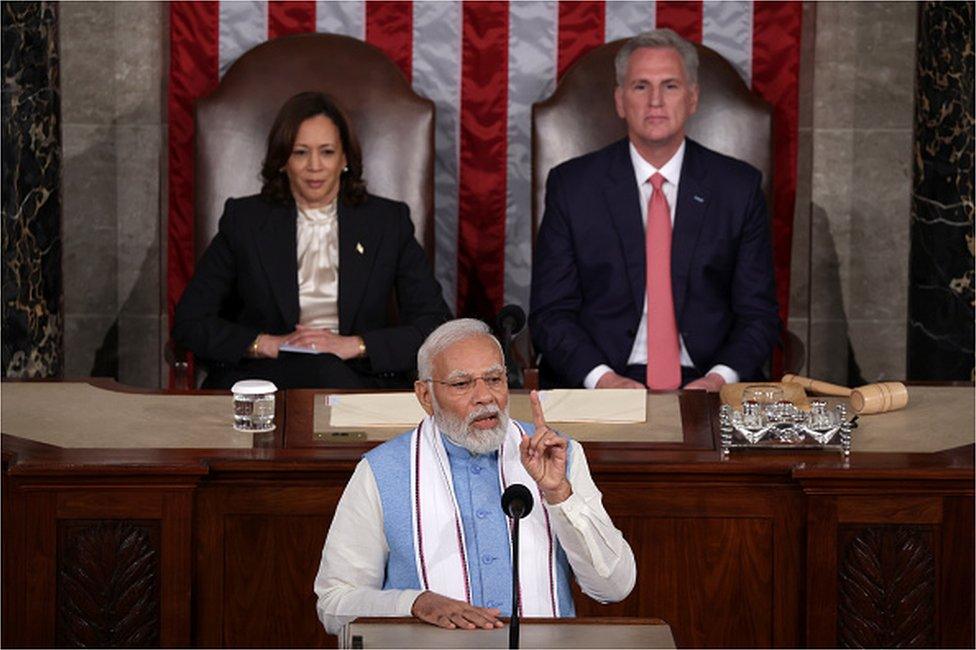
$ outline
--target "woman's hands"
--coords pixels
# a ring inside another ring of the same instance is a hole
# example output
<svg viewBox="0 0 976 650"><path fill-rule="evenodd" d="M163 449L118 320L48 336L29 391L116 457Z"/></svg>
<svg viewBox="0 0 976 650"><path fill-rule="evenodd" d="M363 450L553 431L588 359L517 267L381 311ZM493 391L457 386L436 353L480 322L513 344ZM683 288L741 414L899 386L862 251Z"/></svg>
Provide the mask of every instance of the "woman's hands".
<svg viewBox="0 0 976 650"><path fill-rule="evenodd" d="M279 349L287 337L285 336L278 336L266 334L260 334L255 341L254 345L251 349L254 358L277 358L279 353Z"/></svg>
<svg viewBox="0 0 976 650"><path fill-rule="evenodd" d="M304 348L320 353L328 353L333 354L341 359L346 360L361 356L364 344L363 339L359 336L342 336L325 329L319 329L298 325L293 333L281 336L262 334L257 339L256 358L277 358L282 345L287 345Z"/></svg>
<svg viewBox="0 0 976 650"><path fill-rule="evenodd" d="M319 329L298 325L293 333L287 336L284 342L290 345L309 349L321 353L331 353L343 360L347 360L360 356L363 339L358 336L342 336L325 329Z"/></svg>

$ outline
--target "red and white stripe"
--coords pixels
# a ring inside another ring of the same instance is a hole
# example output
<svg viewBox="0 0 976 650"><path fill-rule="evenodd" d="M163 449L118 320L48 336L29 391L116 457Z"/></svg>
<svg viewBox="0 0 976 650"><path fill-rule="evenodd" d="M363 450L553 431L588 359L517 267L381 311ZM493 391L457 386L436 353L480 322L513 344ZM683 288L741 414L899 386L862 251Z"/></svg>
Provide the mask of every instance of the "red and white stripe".
<svg viewBox="0 0 976 650"><path fill-rule="evenodd" d="M583 54L598 45L657 27L669 27L722 53L736 68L749 85L774 106L775 175L774 200L774 250L781 310L786 318L789 281L789 260L796 175L797 97L801 4L745 1L535 2L396 2L355 0L282 2L258 0L245 2L175 2L171 4L171 58L169 100L170 206L168 244L168 303L171 311L192 272L193 140L192 101L214 88L219 78L240 54L268 39L299 32L334 32L361 38L382 49L400 67L417 92L437 105L435 204L436 273L448 300L458 314L489 316L507 301L527 306L531 268L531 104L550 95L560 75Z"/></svg>

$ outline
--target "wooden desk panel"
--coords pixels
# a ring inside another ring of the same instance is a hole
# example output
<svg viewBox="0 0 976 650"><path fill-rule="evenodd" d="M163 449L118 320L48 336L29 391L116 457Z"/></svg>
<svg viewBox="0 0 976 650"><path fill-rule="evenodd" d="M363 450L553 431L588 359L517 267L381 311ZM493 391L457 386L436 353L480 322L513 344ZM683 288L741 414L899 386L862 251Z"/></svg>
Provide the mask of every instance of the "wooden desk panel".
<svg viewBox="0 0 976 650"><path fill-rule="evenodd" d="M939 646L973 645L973 446L932 454L854 454L846 464L835 454L736 454L724 460L716 450L714 397L695 392L682 402L686 445L587 443L589 464L611 514L630 542L638 559L639 585L625 602L603 606L579 595L578 614L592 616L658 617L668 621L679 646L830 646L864 641L857 633L888 613L853 600L843 586L852 574L850 548L881 548L883 593L891 595L900 564L886 560L895 541L909 539L915 546L927 605L905 630ZM156 554L141 577L152 585L144 610L149 642L164 645L243 646L327 646L335 644L317 622L311 588L328 524L347 478L367 445L297 448L290 432L303 427L301 404L309 399L300 390L283 396L279 435L252 449L142 450L67 450L3 436L3 644L46 645L71 642L69 619L61 615L78 601L63 580L79 563L64 548L80 530L106 550L103 569L121 557L106 540L119 538L119 523ZM906 639L890 634L873 641L891 646ZM114 637L100 637L101 646L122 638L120 629Z"/></svg>
<svg viewBox="0 0 976 650"><path fill-rule="evenodd" d="M196 644L208 647L317 647L334 645L335 639L326 634L315 614L315 599L312 588L326 534L344 483L324 477L319 485L258 485L238 485L233 481L218 481L199 488L195 513L196 541Z"/></svg>

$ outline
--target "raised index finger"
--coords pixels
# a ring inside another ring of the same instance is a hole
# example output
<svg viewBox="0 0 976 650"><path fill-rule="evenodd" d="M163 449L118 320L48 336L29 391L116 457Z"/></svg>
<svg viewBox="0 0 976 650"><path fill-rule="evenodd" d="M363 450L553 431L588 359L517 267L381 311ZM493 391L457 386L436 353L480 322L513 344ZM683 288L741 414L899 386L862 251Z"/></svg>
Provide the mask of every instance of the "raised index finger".
<svg viewBox="0 0 976 650"><path fill-rule="evenodd" d="M530 403L532 408L533 420L537 431L547 427L545 420L541 403L537 390L532 390L530 393Z"/></svg>

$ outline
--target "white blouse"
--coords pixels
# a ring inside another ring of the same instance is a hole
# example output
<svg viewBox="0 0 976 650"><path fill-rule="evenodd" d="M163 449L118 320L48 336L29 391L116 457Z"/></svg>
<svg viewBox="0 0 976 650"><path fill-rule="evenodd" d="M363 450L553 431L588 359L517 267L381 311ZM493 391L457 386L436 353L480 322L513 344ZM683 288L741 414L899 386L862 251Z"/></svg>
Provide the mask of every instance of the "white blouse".
<svg viewBox="0 0 976 650"><path fill-rule="evenodd" d="M298 209L297 234L297 253L300 323L305 326L330 330L337 333L339 329L338 296L339 280L339 253L338 212L336 199L322 209Z"/></svg>

